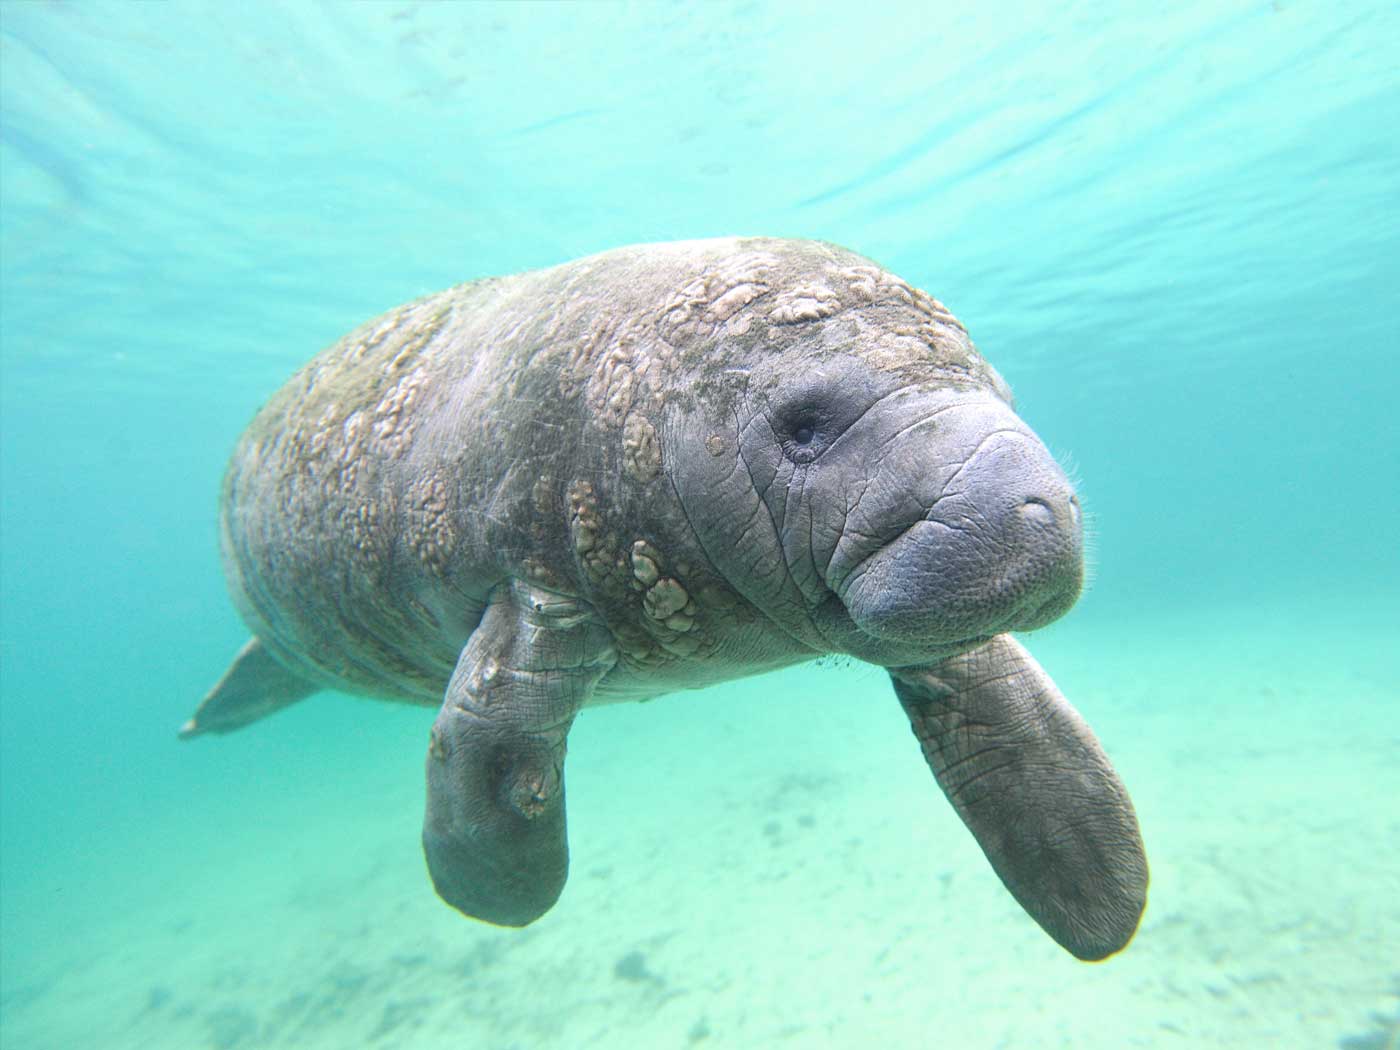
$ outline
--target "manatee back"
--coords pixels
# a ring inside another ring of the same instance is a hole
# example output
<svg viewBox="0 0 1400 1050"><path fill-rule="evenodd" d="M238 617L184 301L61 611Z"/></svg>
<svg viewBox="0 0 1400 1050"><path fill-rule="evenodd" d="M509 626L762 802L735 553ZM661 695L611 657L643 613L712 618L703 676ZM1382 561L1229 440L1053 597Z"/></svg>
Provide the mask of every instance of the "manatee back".
<svg viewBox="0 0 1400 1050"><path fill-rule="evenodd" d="M437 703L469 624L447 622L424 581L445 573L452 552L441 542L449 495L441 470L415 478L406 467L425 422L475 361L477 345L456 337L465 320L499 295L498 281L461 286L409 303L361 326L308 363L262 408L237 444L225 476L221 502L221 536L226 573L235 602L248 625L282 661L318 683L342 689Z"/></svg>

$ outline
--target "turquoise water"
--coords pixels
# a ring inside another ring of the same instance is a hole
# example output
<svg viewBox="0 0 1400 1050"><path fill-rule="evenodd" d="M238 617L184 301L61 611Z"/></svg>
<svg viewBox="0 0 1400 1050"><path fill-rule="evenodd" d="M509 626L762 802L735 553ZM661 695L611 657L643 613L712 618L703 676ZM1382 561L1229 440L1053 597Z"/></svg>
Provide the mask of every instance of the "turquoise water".
<svg viewBox="0 0 1400 1050"><path fill-rule="evenodd" d="M1395 1046L1400 1025L1400 543L1400 134L1400 12L1391 4L1205 3L1174 5L857 5L73 4L0 1L0 931L0 1034L6 1047L889 1046ZM1015 389L1022 414L1074 470L1094 523L1094 583L1075 612L1027 642L1096 729L1136 799L1154 872L1148 915L1128 952L1100 967L1073 963L1015 909L933 786L882 675L859 667L814 668L580 718L569 751L573 880L554 913L521 933L465 922L434 899L417 846L428 712L324 696L231 737L178 746L173 733L246 636L222 588L214 505L227 452L256 408L305 359L361 321L405 300L473 277L553 264L621 244L736 233L824 238L863 252L948 303Z"/></svg>

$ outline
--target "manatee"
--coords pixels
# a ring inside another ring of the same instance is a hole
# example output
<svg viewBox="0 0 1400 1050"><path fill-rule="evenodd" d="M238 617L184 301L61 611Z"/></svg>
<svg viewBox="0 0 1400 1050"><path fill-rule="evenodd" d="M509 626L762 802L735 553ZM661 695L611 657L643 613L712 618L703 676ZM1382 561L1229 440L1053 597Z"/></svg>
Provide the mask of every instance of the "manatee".
<svg viewBox="0 0 1400 1050"><path fill-rule="evenodd" d="M500 925L525 926L554 906L567 878L564 772L567 732L581 707L693 689L838 653L885 668L936 780L1017 902L1063 947L1082 960L1102 959L1127 945L1144 909L1149 872L1130 798L1091 731L1013 634L1047 625L1075 604L1083 581L1081 506L1069 480L1014 409L1010 390L943 304L865 258L830 244L797 240L732 238L626 247L541 271L471 282L412 302L366 324L312 360L259 411L233 452L220 495L221 552L232 598L253 635L180 732L183 737L232 731L323 689L439 707L427 744L423 849L436 892L461 913Z"/></svg>

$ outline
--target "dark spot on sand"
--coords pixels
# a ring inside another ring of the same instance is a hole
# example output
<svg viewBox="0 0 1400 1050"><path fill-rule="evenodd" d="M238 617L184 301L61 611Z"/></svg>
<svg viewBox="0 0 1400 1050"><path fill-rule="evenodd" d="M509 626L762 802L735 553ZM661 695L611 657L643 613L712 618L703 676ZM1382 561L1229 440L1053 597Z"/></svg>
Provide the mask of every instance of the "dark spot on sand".
<svg viewBox="0 0 1400 1050"><path fill-rule="evenodd" d="M1373 1026L1366 1031L1354 1035L1344 1036L1337 1041L1337 1046L1343 1050L1393 1050L1400 1045L1400 1002L1397 1002L1395 1009L1388 1013L1374 1012L1370 1017ZM1400 1001L1400 974L1394 978L1393 995Z"/></svg>
<svg viewBox="0 0 1400 1050"><path fill-rule="evenodd" d="M647 968L645 955L640 951L634 950L621 957L614 966L614 974L618 979L638 983L649 983L662 984L663 980Z"/></svg>

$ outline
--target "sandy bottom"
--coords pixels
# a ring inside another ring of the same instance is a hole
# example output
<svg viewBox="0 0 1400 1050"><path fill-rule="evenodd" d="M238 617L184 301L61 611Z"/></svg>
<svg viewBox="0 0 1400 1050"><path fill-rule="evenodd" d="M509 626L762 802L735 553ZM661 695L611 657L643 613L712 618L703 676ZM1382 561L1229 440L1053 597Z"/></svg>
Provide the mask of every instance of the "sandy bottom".
<svg viewBox="0 0 1400 1050"><path fill-rule="evenodd" d="M1015 906L939 793L881 673L864 667L807 668L704 693L584 713L573 732L568 773L573 874L559 906L528 930L503 931L461 919L434 898L418 849L422 748L432 713L322 697L247 733L200 746L243 750L238 784L208 784L184 807L94 837L83 873L11 880L2 1019L4 1048L195 1048L882 1047L1397 1047L1400 1030L1400 717L1395 624L1319 604L1108 625L1074 618L1027 642L1095 728L1136 800L1152 866L1151 904L1130 948L1105 964L1083 965L1061 951ZM352 719L363 745L317 759L306 773L260 764L257 739L315 738L318 723Z"/></svg>

